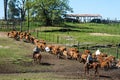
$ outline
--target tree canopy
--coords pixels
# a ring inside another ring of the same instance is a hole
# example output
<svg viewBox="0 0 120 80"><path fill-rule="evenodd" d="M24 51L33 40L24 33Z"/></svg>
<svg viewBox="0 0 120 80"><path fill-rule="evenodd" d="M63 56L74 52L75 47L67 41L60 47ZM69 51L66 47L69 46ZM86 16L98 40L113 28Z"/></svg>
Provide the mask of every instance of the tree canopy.
<svg viewBox="0 0 120 80"><path fill-rule="evenodd" d="M26 17L29 13L30 17L30 19L34 20L38 20L45 24L45 25L50 26L48 25L53 25L53 24L61 22L61 21L63 17L68 11L72 12L72 8L69 5L69 0L9 0L9 16L10 14L11 18L14 18L16 16L21 16L22 21L23 20L25 19L25 15ZM25 11L29 10L28 11L28 12Z"/></svg>
<svg viewBox="0 0 120 80"><path fill-rule="evenodd" d="M20 18L21 20L25 20L25 16L26 10L25 6L26 0L9 0L8 3L8 8L9 6L8 11L8 17L9 19Z"/></svg>
<svg viewBox="0 0 120 80"><path fill-rule="evenodd" d="M68 3L70 2L67 0L48 0L50 1L46 0L31 0L31 7L32 5L31 9L32 13L31 11L31 15L35 17L35 19L42 20L40 21L44 22L44 24L48 26L48 25L52 25L56 22L59 22L61 19L63 15L67 13L67 11L71 11L72 13L72 8L70 7Z"/></svg>

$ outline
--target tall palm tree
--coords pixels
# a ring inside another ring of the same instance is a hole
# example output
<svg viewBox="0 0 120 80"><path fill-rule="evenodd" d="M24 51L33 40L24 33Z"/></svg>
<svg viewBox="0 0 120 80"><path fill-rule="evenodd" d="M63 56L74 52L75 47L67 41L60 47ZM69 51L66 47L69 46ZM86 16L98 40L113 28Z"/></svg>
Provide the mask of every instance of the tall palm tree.
<svg viewBox="0 0 120 80"><path fill-rule="evenodd" d="M8 0L4 0L4 19L7 20L7 4Z"/></svg>

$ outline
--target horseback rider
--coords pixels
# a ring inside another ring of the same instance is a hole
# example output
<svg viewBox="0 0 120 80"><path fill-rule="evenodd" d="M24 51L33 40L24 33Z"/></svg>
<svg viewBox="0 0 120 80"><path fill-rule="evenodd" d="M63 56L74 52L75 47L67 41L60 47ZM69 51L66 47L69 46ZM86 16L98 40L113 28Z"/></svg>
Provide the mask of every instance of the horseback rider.
<svg viewBox="0 0 120 80"><path fill-rule="evenodd" d="M88 64L92 64L93 62L92 53L90 52L87 57L87 59L86 63Z"/></svg>
<svg viewBox="0 0 120 80"><path fill-rule="evenodd" d="M33 57L34 59L34 55L39 53L40 52L40 48L39 50L38 46L35 46L34 50L33 48Z"/></svg>
<svg viewBox="0 0 120 80"><path fill-rule="evenodd" d="M100 55L101 53L99 49L97 49L96 53L95 51L96 56Z"/></svg>

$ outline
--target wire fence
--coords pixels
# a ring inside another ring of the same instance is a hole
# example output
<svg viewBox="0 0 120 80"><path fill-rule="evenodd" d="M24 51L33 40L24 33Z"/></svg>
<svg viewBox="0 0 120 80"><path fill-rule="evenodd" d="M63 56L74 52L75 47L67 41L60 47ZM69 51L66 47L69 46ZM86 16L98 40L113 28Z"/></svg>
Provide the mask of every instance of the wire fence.
<svg viewBox="0 0 120 80"><path fill-rule="evenodd" d="M35 34L37 38L46 40L46 42L48 42L50 44L56 44L68 47L73 47L77 48L80 52L82 52L86 49L88 49L92 51L90 52L94 52L98 49L102 52L108 54L108 55L112 55L116 57L116 58L120 58L120 52L119 54L120 50L120 45L118 44L101 44L97 43L95 44L85 43L78 41L71 36L67 36L59 35L48 33L42 32L38 30L37 31L36 29Z"/></svg>
<svg viewBox="0 0 120 80"><path fill-rule="evenodd" d="M34 36L40 39L42 39L47 40L45 41L51 44L54 44L63 45L67 47L74 47L78 48L78 50L82 52L84 49L88 49L92 51L93 52L94 52L98 49L100 49L100 51L106 53L110 55L111 54L118 58L120 58L120 52L119 54L120 48L120 44L101 44L97 43L99 44L95 43L97 44L83 43L81 42L76 40L73 36L69 35L69 31L67 36L65 35L59 35L56 33L44 31L40 30L42 29L38 30L34 30L35 27L39 27L40 29L40 25L41 25L39 21L32 21L34 22L30 22L30 30L33 30L31 31ZM0 20L0 30L11 30L15 29L21 31L27 31L28 29L27 21L25 21L23 22L14 20L10 21L6 21Z"/></svg>

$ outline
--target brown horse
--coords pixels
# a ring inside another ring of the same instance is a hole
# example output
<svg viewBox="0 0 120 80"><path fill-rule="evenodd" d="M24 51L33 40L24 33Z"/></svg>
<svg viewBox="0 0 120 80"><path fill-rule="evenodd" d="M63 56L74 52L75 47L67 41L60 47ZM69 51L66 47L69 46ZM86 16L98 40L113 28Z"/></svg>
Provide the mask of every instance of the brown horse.
<svg viewBox="0 0 120 80"><path fill-rule="evenodd" d="M100 66L98 62L92 62L94 63L90 64L85 63L84 65L85 75L88 74L89 74L89 70L91 69L95 70L94 71L95 76L97 74L99 74L98 69Z"/></svg>
<svg viewBox="0 0 120 80"><path fill-rule="evenodd" d="M38 53L33 56L34 62L35 63L36 62L38 64L42 63L41 62L42 55L39 53Z"/></svg>

